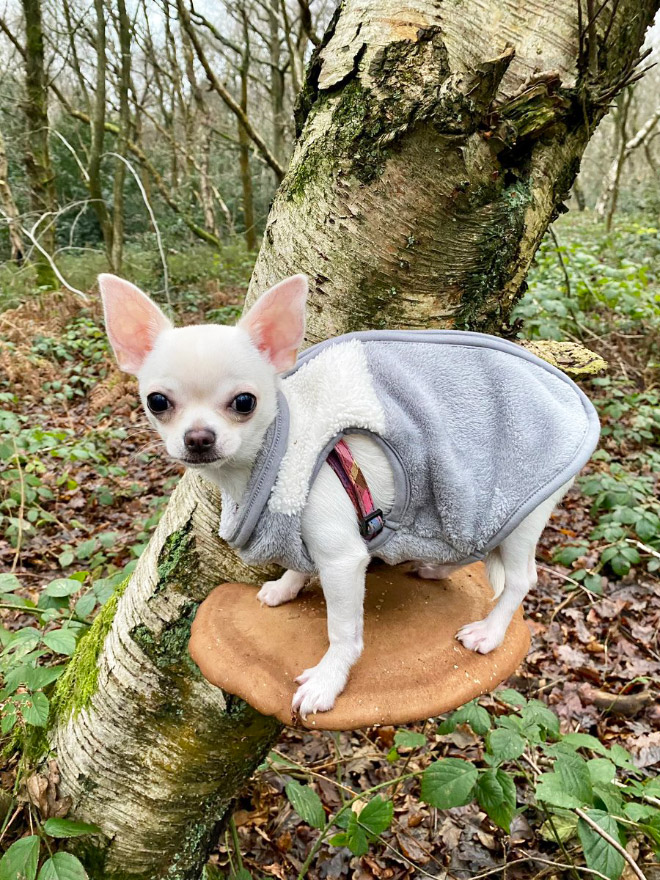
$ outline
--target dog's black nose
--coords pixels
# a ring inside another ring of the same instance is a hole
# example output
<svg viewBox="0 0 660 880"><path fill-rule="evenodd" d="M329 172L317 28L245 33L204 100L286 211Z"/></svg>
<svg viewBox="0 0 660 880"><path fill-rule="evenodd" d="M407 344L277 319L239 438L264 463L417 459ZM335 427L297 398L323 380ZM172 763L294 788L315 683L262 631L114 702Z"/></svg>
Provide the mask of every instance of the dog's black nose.
<svg viewBox="0 0 660 880"><path fill-rule="evenodd" d="M216 439L215 433L211 430L207 428L195 429L187 430L184 436L184 442L187 449L191 452L196 453L200 453L208 451L214 444Z"/></svg>

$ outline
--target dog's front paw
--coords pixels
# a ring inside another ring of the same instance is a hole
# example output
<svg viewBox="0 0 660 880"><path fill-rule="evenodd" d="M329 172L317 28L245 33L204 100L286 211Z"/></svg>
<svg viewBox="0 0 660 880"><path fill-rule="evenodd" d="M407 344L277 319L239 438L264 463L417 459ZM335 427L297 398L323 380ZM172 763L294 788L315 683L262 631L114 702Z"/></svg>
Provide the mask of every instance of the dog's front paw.
<svg viewBox="0 0 660 880"><path fill-rule="evenodd" d="M499 627L486 619L465 625L457 633L456 638L461 641L464 646L470 650L484 654L489 653L499 646L503 640L505 633L501 631Z"/></svg>
<svg viewBox="0 0 660 880"><path fill-rule="evenodd" d="M311 713L328 711L333 708L336 699L345 687L347 676L339 671L330 669L321 661L318 665L306 670L295 679L300 685L294 696L291 710L299 712L304 719Z"/></svg>
<svg viewBox="0 0 660 880"><path fill-rule="evenodd" d="M295 598L300 590L299 584L292 584L285 574L282 578L274 581L265 582L260 590L257 594L257 599L263 604L274 607L287 602Z"/></svg>

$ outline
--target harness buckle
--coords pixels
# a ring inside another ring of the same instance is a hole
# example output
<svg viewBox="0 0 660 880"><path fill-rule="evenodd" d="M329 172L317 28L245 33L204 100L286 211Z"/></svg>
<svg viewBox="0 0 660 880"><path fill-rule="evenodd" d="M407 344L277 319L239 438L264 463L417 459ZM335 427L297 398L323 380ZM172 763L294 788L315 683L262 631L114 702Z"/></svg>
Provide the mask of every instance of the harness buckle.
<svg viewBox="0 0 660 880"><path fill-rule="evenodd" d="M366 540L371 540L383 531L385 524L383 512L379 509L376 509L359 520L359 528L361 536Z"/></svg>

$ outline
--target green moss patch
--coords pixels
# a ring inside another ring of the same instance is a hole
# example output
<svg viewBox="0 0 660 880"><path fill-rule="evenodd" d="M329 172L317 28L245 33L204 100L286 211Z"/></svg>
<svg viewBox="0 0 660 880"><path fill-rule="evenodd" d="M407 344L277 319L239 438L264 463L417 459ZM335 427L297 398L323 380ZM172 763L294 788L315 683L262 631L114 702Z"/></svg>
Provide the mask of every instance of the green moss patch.
<svg viewBox="0 0 660 880"><path fill-rule="evenodd" d="M77 715L81 710L88 707L98 685L99 660L104 643L113 623L119 600L131 579L127 577L118 587L99 612L89 630L80 640L66 670L57 683L51 706L51 726L57 718L69 718L72 714Z"/></svg>

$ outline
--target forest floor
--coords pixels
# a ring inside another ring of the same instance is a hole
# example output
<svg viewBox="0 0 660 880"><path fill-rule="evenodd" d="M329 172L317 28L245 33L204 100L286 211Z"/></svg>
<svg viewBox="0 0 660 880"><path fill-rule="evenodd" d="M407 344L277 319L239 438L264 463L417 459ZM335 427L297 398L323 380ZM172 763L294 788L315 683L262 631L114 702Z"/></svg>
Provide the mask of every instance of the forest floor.
<svg viewBox="0 0 660 880"><path fill-rule="evenodd" d="M590 733L606 745L621 744L643 774L656 774L660 766L660 582L655 565L659 535L653 528L660 483L660 405L656 393L658 368L649 368L650 336L658 330L637 320L633 331L600 315L598 326L584 318L588 344L610 361L609 379L584 382L585 391L597 400L604 427L603 456L591 462L548 525L538 549L539 585L525 600L526 617L532 633L532 649L508 686L549 706L560 719L562 730ZM49 582L83 571L82 581L96 586L74 599L81 620L91 616L144 548L181 470L163 457L140 409L134 380L118 372L107 349L98 302L83 304L72 294L57 293L36 298L0 315L0 409L0 451L5 467L0 498L4 537L0 542L0 570L17 575L23 598L38 602ZM393 828L364 855L355 856L344 846L322 846L307 875L313 878L496 877L518 878L576 876L566 865L566 857L583 865L576 838L567 837L562 853L533 809L517 812L507 835L475 804L442 811L420 803L416 778L396 783L404 766L409 773L444 755L462 757L484 767L484 738L464 724L442 734L435 719L408 728L424 735L424 744L392 751L396 729L384 727L339 734L285 730L275 752L240 795L234 816L243 869L255 876L296 878L319 831L302 822L282 792L291 778L307 782L318 793L328 814L338 811L346 797L392 779ZM244 288L234 281L203 291L203 308L184 306L185 322L235 315ZM0 623L9 634L34 623L30 608L0 605ZM229 863L240 877L234 844L228 832L210 861L224 873ZM660 876L649 847L630 838L629 849L650 880ZM26 812L18 810L5 830L1 850L24 833ZM12 789L17 758L9 754L0 763L0 788ZM537 292L550 283L552 259L540 257ZM502 708L495 696L478 701L496 716ZM549 325L558 317L546 301ZM641 515L651 524L645 532Z"/></svg>

